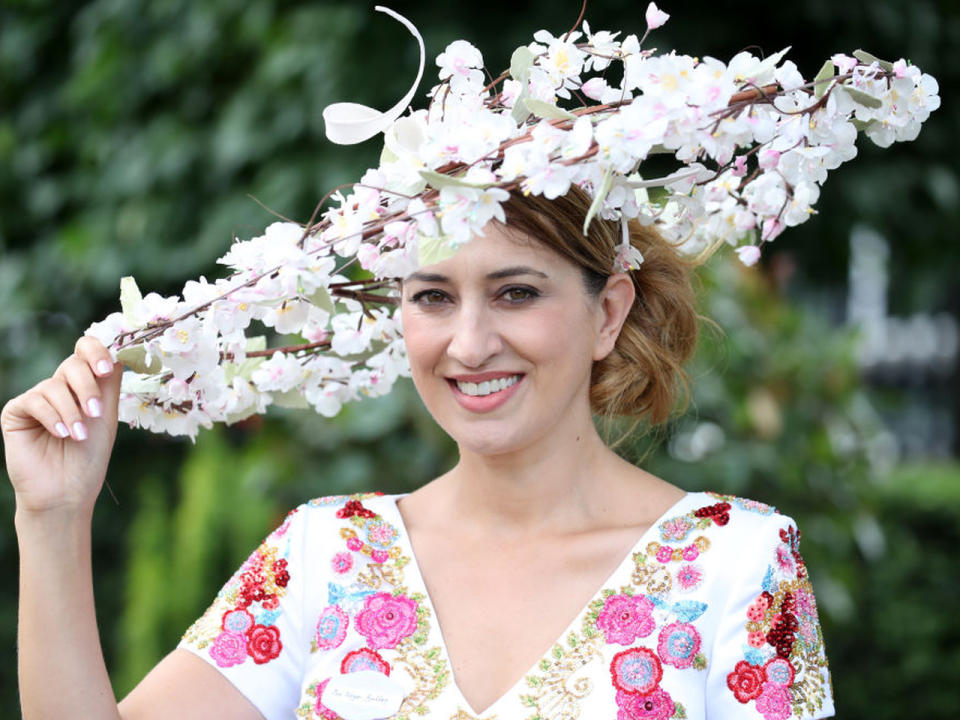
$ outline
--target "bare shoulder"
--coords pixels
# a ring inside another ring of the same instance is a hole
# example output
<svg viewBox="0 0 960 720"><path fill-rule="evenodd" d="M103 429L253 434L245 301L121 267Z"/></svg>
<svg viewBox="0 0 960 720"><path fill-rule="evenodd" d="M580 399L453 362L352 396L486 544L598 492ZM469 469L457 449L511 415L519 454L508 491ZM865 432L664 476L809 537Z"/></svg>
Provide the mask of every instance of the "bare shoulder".
<svg viewBox="0 0 960 720"><path fill-rule="evenodd" d="M263 716L257 709L236 687L211 665L187 650L176 649L164 658L130 693L119 705L120 716L125 720L148 720L173 717L184 720L218 717L228 717L234 720L263 720Z"/></svg>
<svg viewBox="0 0 960 720"><path fill-rule="evenodd" d="M624 517L624 524L632 524L642 526L652 524L687 495L687 491L663 479L618 457L613 465L617 481L614 485L613 497L616 511Z"/></svg>

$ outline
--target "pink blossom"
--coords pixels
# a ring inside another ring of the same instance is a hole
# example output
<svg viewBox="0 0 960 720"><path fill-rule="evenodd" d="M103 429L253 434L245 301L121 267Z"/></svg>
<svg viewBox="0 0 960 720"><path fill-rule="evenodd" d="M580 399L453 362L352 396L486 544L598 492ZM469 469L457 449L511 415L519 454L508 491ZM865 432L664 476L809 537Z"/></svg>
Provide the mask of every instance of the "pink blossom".
<svg viewBox="0 0 960 720"><path fill-rule="evenodd" d="M616 701L618 709L617 720L667 720L673 716L675 711L675 705L669 694L660 687L656 687L649 693L645 695L618 691L616 695Z"/></svg>
<svg viewBox="0 0 960 720"><path fill-rule="evenodd" d="M382 563L387 562L390 556L386 550L378 549L371 552L371 559L376 563Z"/></svg>
<svg viewBox="0 0 960 720"><path fill-rule="evenodd" d="M662 545L657 551L656 558L659 562L663 563L667 563L671 561L673 554L672 548L666 545Z"/></svg>
<svg viewBox="0 0 960 720"><path fill-rule="evenodd" d="M370 648L394 648L400 641L414 633L417 628L417 602L403 595L394 596L389 593L381 592L366 598L363 609L356 617L355 625L359 633L366 637Z"/></svg>
<svg viewBox="0 0 960 720"><path fill-rule="evenodd" d="M779 162L781 153L775 150L769 148L760 152L758 158L758 163L760 168L765 171L775 169Z"/></svg>
<svg viewBox="0 0 960 720"><path fill-rule="evenodd" d="M349 616L339 607L334 605L326 608L320 615L316 628L315 641L318 649L327 650L339 647L343 642L346 636L349 624Z"/></svg>
<svg viewBox="0 0 960 720"><path fill-rule="evenodd" d="M352 537L347 540L347 546L349 550L354 551L359 551L362 549L363 545L362 541L355 537Z"/></svg>
<svg viewBox="0 0 960 720"><path fill-rule="evenodd" d="M682 558L687 561L691 562L697 559L699 555L699 548L695 545L691 544L683 549Z"/></svg>
<svg viewBox="0 0 960 720"><path fill-rule="evenodd" d="M655 628L655 623L652 617L654 606L651 600L644 595L634 596L619 594L607 598L603 608L597 618L596 625L604 634L607 643L616 643L628 646L638 638L647 637Z"/></svg>
<svg viewBox="0 0 960 720"><path fill-rule="evenodd" d="M735 177L742 177L746 175L747 171L746 158L744 155L741 155L736 158L732 172Z"/></svg>
<svg viewBox="0 0 960 720"><path fill-rule="evenodd" d="M661 537L665 540L681 541L685 539L690 530L693 528L693 524L690 520L683 516L678 516L662 522L660 526Z"/></svg>
<svg viewBox="0 0 960 720"><path fill-rule="evenodd" d="M784 229L783 223L777 218L769 218L763 222L761 238L764 241L771 241L781 234ZM756 254L759 258L759 249Z"/></svg>
<svg viewBox="0 0 960 720"><path fill-rule="evenodd" d="M669 19L670 15L660 10L654 2L650 2L646 10L645 17L648 29L652 30L662 26Z"/></svg>
<svg viewBox="0 0 960 720"><path fill-rule="evenodd" d="M222 631L215 639L209 651L210 655L215 661L218 667L228 667L242 663L247 659L247 639L244 634L228 631Z"/></svg>
<svg viewBox="0 0 960 720"><path fill-rule="evenodd" d="M735 251L743 264L748 267L756 264L760 257L760 251L758 247L753 245L748 245L736 248Z"/></svg>
<svg viewBox="0 0 960 720"><path fill-rule="evenodd" d="M692 666L701 645L701 636L692 624L675 622L664 627L659 634L657 652L663 662L681 669L688 668Z"/></svg>

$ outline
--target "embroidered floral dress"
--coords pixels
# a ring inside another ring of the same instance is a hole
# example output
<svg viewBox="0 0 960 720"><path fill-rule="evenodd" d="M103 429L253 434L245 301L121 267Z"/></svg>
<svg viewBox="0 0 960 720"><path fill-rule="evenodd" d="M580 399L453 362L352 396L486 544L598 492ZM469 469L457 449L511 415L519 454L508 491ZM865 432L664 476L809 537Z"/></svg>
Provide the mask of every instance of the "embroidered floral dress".
<svg viewBox="0 0 960 720"><path fill-rule="evenodd" d="M226 676L270 720L299 718L336 720L339 716L324 704L324 690L334 677L359 671L382 672L401 687L405 698L393 718L405 720L607 720L736 718L773 720L832 717L832 694L814 595L798 548L799 533L792 520L757 502L706 493L690 493L669 510L648 531L548 651L514 686L478 716L457 689L444 643L396 503L400 496L361 495L313 500L293 511L236 572L204 615L188 630L179 646L197 654Z"/></svg>

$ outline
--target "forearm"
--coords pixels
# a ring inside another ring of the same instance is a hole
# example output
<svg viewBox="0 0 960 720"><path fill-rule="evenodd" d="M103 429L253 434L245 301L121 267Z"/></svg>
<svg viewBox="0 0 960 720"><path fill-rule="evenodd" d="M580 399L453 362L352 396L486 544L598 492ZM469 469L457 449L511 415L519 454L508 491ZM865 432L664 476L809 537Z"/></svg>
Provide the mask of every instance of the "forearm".
<svg viewBox="0 0 960 720"><path fill-rule="evenodd" d="M54 513L39 516L18 512L16 522L20 553L20 585L18 639L18 665L22 712L24 720L74 717L95 720L114 720L120 717L104 662L95 615L91 562L89 514L81 517Z"/></svg>

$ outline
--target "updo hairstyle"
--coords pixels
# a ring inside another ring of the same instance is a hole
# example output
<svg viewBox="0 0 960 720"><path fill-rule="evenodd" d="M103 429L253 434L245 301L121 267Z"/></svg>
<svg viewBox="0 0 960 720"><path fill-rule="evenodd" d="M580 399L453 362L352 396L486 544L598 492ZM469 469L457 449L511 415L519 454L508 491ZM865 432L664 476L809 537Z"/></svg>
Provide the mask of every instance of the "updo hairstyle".
<svg viewBox="0 0 960 720"><path fill-rule="evenodd" d="M695 307L696 299L691 283L691 271L697 262L682 258L675 249L655 228L630 221L630 241L645 258L639 269L631 271L636 297L611 354L593 365L590 393L591 411L605 420L623 417L658 424L667 420L681 397L685 400L688 383L683 366L695 349L699 317ZM585 288L593 296L599 295L613 271L616 247L622 240L621 223L593 217L586 238L583 234L583 224L591 204L590 195L575 185L566 195L552 200L537 196L524 196L514 193L504 205L507 229L520 232L546 245L581 268Z"/></svg>

